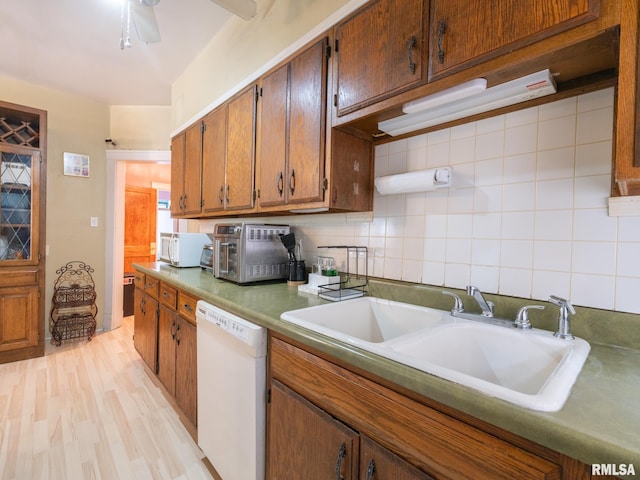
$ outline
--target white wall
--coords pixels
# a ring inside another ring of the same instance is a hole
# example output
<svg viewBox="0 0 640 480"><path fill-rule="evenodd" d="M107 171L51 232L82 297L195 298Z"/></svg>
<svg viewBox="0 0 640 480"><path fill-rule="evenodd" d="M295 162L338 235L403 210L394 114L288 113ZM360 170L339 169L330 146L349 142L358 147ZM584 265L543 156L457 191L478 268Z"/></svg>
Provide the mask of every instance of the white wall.
<svg viewBox="0 0 640 480"><path fill-rule="evenodd" d="M273 66L278 60L293 52L302 45L296 43L308 37L322 33L322 24L333 25L335 16L340 18L367 0L263 0L257 2L257 15L248 21L233 17L172 85L172 128L177 129L194 120L210 109L218 102L256 79L267 65Z"/></svg>
<svg viewBox="0 0 640 480"><path fill-rule="evenodd" d="M106 202L105 181L105 140L109 133L109 107L105 104L6 77L0 76L0 91L4 101L46 110L48 114L46 210L46 242L49 247L46 264L45 320L45 334L49 337L49 313L54 281L57 277L56 270L70 261L77 260L84 261L95 269L93 277L96 284L98 312L98 329L102 328L102 318L104 310L105 229ZM84 154L90 156L90 174L88 178L63 175L63 152ZM98 217L98 227L90 227L90 217Z"/></svg>
<svg viewBox="0 0 640 480"><path fill-rule="evenodd" d="M608 217L607 204L611 180L613 88L379 146L376 150L375 171L377 176L439 166L452 165L457 187L433 192L374 197L374 212L371 219L363 215L336 215L281 217L275 220L295 225L302 240L305 259L310 262L315 254L330 252L317 250L317 245L338 244L366 245L369 249L369 274L377 277L458 288L472 284L487 292L545 300L551 293L571 299L574 304L640 314L640 217ZM343 268L345 264L344 256L333 250Z"/></svg>

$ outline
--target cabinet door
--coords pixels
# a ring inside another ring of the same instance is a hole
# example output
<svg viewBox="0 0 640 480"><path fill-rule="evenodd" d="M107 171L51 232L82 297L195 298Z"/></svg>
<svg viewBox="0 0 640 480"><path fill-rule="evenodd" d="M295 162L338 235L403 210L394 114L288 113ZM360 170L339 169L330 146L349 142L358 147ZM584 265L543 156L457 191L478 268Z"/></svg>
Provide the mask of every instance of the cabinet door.
<svg viewBox="0 0 640 480"><path fill-rule="evenodd" d="M144 361L155 374L157 371L157 360L156 356L157 348L158 301L149 295L145 294L142 290L135 288L135 295L134 318L134 346Z"/></svg>
<svg viewBox="0 0 640 480"><path fill-rule="evenodd" d="M327 63L326 50L328 39L323 39L293 59L290 65L290 101L288 173L287 177L288 203L303 203L323 200L324 194L323 184L324 174L326 117L326 93Z"/></svg>
<svg viewBox="0 0 640 480"><path fill-rule="evenodd" d="M260 137L258 153L259 177L259 201L261 206L267 206L280 205L286 203L285 186L285 173L288 141L287 120L289 64L262 78Z"/></svg>
<svg viewBox="0 0 640 480"><path fill-rule="evenodd" d="M178 316L176 336L175 379L175 395L177 404L182 410L185 415L194 426L197 426L197 343L196 339L197 331L196 326L183 318Z"/></svg>
<svg viewBox="0 0 640 480"><path fill-rule="evenodd" d="M202 209L203 213L210 213L224 210L225 168L226 144L226 127L227 112L226 105L215 110L204 118L202 166Z"/></svg>
<svg viewBox="0 0 640 480"><path fill-rule="evenodd" d="M228 116L226 166L226 175L225 200L227 210L251 209L253 205L255 154L256 99L257 86L252 86L228 103Z"/></svg>
<svg viewBox="0 0 640 480"><path fill-rule="evenodd" d="M39 265L39 254L38 250L39 240L40 215L39 211L40 179L39 173L41 160L40 152L32 149L2 145L0 149L0 170L2 178L0 185L0 265L5 266Z"/></svg>
<svg viewBox="0 0 640 480"><path fill-rule="evenodd" d="M336 30L337 80L337 115L343 115L391 96L426 82L426 69L424 65L426 28L425 0L406 0L399 2L392 0L377 0L366 3L365 7L337 26Z"/></svg>
<svg viewBox="0 0 640 480"><path fill-rule="evenodd" d="M202 160L202 123L198 122L186 130L185 137L184 179L184 191L185 195L183 201L183 214L190 215L200 213L201 209L202 191L201 176Z"/></svg>
<svg viewBox="0 0 640 480"><path fill-rule="evenodd" d="M171 217L181 216L183 212L184 184L186 134L184 132L172 138L171 145L171 191L170 195L171 201Z"/></svg>
<svg viewBox="0 0 640 480"><path fill-rule="evenodd" d="M434 79L444 72L452 73L479 62L568 29L597 18L600 0L524 0L506 2L502 0L431 0L429 51L430 49L430 79Z"/></svg>
<svg viewBox="0 0 640 480"><path fill-rule="evenodd" d="M276 480L296 478L308 480L322 480L338 478L357 480L359 444L358 434L279 382L274 381L271 386L271 401L269 405L268 462L268 478Z"/></svg>
<svg viewBox="0 0 640 480"><path fill-rule="evenodd" d="M21 287L12 287L0 288L0 353L12 350L37 346L39 338L38 324L39 320L38 311L38 286L23 286Z"/></svg>
<svg viewBox="0 0 640 480"><path fill-rule="evenodd" d="M415 467L367 437L361 435L360 440L360 480L384 480L388 479L401 480L433 480L433 478Z"/></svg>
<svg viewBox="0 0 640 480"><path fill-rule="evenodd" d="M176 313L165 305L161 305L159 310L158 333L158 368L157 375L160 381L171 395L175 396L176 364L176 343L175 338L178 318Z"/></svg>

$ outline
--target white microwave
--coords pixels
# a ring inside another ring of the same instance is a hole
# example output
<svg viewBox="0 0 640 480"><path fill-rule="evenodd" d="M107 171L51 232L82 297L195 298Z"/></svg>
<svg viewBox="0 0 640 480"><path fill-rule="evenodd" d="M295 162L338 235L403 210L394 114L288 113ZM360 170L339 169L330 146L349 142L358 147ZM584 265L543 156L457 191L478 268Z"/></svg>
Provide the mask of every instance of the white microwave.
<svg viewBox="0 0 640 480"><path fill-rule="evenodd" d="M202 251L205 245L212 243L212 236L205 233L160 233L160 251L159 260L176 267L196 267L200 265L200 260Z"/></svg>

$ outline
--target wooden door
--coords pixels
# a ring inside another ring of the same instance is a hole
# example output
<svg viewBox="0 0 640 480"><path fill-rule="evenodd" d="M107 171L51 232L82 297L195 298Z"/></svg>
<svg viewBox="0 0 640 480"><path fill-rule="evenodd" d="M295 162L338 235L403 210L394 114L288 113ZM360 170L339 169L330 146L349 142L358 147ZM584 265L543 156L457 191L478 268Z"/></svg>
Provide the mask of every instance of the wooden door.
<svg viewBox="0 0 640 480"><path fill-rule="evenodd" d="M153 372L157 373L157 356L156 358L157 346L158 310L158 301L149 295L145 294L141 289L135 288L135 294L134 317L134 346L144 361Z"/></svg>
<svg viewBox="0 0 640 480"><path fill-rule="evenodd" d="M176 386L175 391L176 402L186 416L194 426L197 426L197 343L196 339L197 331L196 326L190 322L179 316L175 338L176 346L175 368L176 372L175 382Z"/></svg>
<svg viewBox="0 0 640 480"><path fill-rule="evenodd" d="M23 286L21 287L10 287L0 288L0 353L36 346L39 340L38 286ZM1 357L0 364L4 361L5 357ZM6 361L12 360L7 356Z"/></svg>
<svg viewBox="0 0 640 480"><path fill-rule="evenodd" d="M185 159L186 133L183 132L172 138L171 145L171 192L170 196L171 200L171 217L177 217L183 215L183 201L185 193L184 181L185 169Z"/></svg>
<svg viewBox="0 0 640 480"><path fill-rule="evenodd" d="M228 103L227 134L226 170L225 202L227 210L249 210L253 208L255 152L256 100L257 86L251 86Z"/></svg>
<svg viewBox="0 0 640 480"><path fill-rule="evenodd" d="M158 327L158 378L172 396L175 396L176 364L176 349L175 334L177 327L177 313L164 305L160 305Z"/></svg>
<svg viewBox="0 0 640 480"><path fill-rule="evenodd" d="M259 202L262 207L284 204L286 202L285 175L288 142L287 119L289 64L262 78L262 84L260 134L258 153L259 177Z"/></svg>
<svg viewBox="0 0 640 480"><path fill-rule="evenodd" d="M157 190L150 188L131 186L125 186L125 216L124 239L124 272L134 272L132 264L136 262L154 262L156 258L157 195Z"/></svg>
<svg viewBox="0 0 640 480"><path fill-rule="evenodd" d="M539 40L597 18L600 0L524 0L505 2L501 0L466 0L453 2L449 0L433 0L431 4L429 50L430 75L431 79L439 78L444 72L448 74Z"/></svg>
<svg viewBox="0 0 640 480"><path fill-rule="evenodd" d="M359 439L358 434L279 382L274 380L271 385L271 401L269 405L268 460L268 469L267 478L276 479L298 478L308 480L323 480L337 478L348 480L358 478Z"/></svg>
<svg viewBox="0 0 640 480"><path fill-rule="evenodd" d="M202 187L201 179L202 177L202 122L198 122L185 131L184 183L183 215L190 215L201 213Z"/></svg>
<svg viewBox="0 0 640 480"><path fill-rule="evenodd" d="M343 115L426 82L426 70L424 60L427 14L424 0L407 0L400 2L393 0L376 0L369 2L361 9L336 27L337 83L337 115Z"/></svg>
<svg viewBox="0 0 640 480"><path fill-rule="evenodd" d="M224 207L225 169L226 146L227 110L225 105L208 114L203 121L204 126L203 137L202 170L202 213L208 213L222 211Z"/></svg>
<svg viewBox="0 0 640 480"><path fill-rule="evenodd" d="M289 146L287 182L288 203L304 203L322 201L324 197L323 181L324 172L326 118L326 98L327 64L326 48L329 41L325 38L315 44L292 60L290 68L290 83Z"/></svg>
<svg viewBox="0 0 640 480"><path fill-rule="evenodd" d="M429 476L390 451L375 442L366 436L360 436L360 480L382 480L386 479L403 480L433 480L433 477Z"/></svg>

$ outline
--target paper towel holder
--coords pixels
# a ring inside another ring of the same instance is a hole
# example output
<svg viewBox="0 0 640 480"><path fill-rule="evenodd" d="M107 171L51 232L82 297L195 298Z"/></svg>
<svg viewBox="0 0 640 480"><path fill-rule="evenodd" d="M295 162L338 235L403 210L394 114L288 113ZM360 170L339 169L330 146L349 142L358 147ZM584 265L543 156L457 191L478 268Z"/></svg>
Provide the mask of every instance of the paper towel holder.
<svg viewBox="0 0 640 480"><path fill-rule="evenodd" d="M406 193L415 193L432 191L437 189L451 187L453 178L453 169L450 167L440 167L436 168L414 171L400 174L376 177L374 182L378 192L383 195L388 195Z"/></svg>

